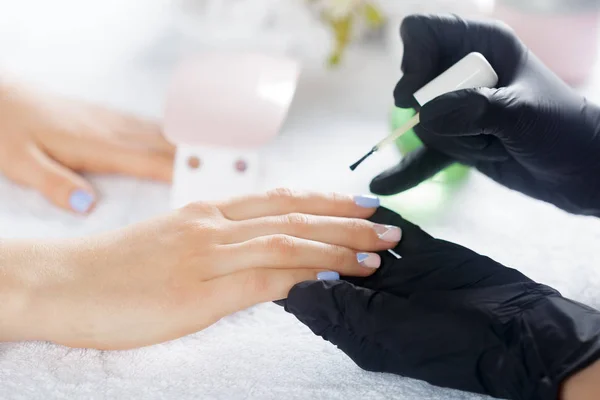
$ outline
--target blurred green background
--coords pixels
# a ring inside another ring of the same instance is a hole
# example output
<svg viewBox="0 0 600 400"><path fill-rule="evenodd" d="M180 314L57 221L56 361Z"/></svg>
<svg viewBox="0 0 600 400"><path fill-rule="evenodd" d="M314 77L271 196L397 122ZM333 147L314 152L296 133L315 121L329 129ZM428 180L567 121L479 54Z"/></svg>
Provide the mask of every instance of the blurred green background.
<svg viewBox="0 0 600 400"><path fill-rule="evenodd" d="M416 221L426 221L443 211L444 207L469 176L470 168L459 164L453 164L420 185L405 192L395 195L382 197L382 202L384 206ZM401 154L404 155L424 145L412 129L397 140L396 145ZM415 115L416 111L412 109L403 109L395 107L391 110L390 119L391 131L395 130Z"/></svg>

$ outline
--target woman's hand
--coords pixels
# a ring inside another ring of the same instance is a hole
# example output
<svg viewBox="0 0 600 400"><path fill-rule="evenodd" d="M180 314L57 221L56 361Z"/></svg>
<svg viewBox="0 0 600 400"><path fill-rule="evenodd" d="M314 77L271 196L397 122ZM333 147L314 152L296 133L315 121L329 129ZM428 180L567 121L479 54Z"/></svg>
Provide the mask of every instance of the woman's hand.
<svg viewBox="0 0 600 400"><path fill-rule="evenodd" d="M50 201L60 207L81 214L90 213L98 197L91 185L78 172L121 174L170 182L175 148L163 138L160 128L156 123L98 106L37 93L19 85L0 81L0 171L10 179L40 192Z"/></svg>
<svg viewBox="0 0 600 400"><path fill-rule="evenodd" d="M400 239L400 230L394 227L375 224L364 219L373 214L378 204L377 198L295 193L280 189L265 195L237 199L220 204L193 204L168 215L102 235L53 244L5 243L0 256L0 293L0 304L12 304L10 311L0 314L2 340L47 340L69 346L108 349L132 348L170 340L201 330L227 315L255 304L285 298L290 288L301 281L317 279L320 272L329 270L352 276L368 276L380 266L380 256L371 252L392 248Z"/></svg>

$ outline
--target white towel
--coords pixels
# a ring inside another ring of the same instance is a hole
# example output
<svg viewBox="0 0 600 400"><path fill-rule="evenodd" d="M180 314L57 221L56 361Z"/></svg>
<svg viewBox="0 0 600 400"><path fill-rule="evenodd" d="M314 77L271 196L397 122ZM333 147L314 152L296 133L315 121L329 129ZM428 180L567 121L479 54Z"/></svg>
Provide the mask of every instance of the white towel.
<svg viewBox="0 0 600 400"><path fill-rule="evenodd" d="M224 319L202 332L174 341L141 349L117 352L71 349L46 343L0 344L0 399L298 399L375 399L426 400L481 399L481 396L436 388L421 382L390 375L364 372L332 345L319 338L276 305L263 304ZM434 219L423 217L417 221L430 232L486 253L506 264L521 268L528 275L560 289L567 295L597 306L600 286L599 257L594 251L600 232L600 220L570 216L549 206L501 188L483 177L475 174ZM71 217L51 207L38 195L0 180L0 237L74 236L116 227L149 217L168 208L168 190L165 186L119 178L104 178L93 180L104 196L97 211L88 218Z"/></svg>

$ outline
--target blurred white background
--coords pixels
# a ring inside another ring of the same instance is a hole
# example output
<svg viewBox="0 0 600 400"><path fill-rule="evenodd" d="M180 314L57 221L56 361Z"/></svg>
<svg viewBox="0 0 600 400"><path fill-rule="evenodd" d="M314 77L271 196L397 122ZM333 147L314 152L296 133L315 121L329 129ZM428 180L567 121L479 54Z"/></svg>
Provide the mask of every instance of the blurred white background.
<svg viewBox="0 0 600 400"><path fill-rule="evenodd" d="M281 136L268 148L272 185L355 192L366 192L370 178L399 159L394 151L376 156L350 176L347 166L388 132L393 85L398 81L401 50L397 27L403 15L418 11L455 11L468 16L489 16L489 0L387 0L380 2L390 21L380 34L357 39L338 68L330 70L323 66L332 42L330 32L300 0L221 0L216 9L204 9L202 0L0 0L0 68L46 89L160 118L169 78L180 56L212 47L256 49L299 57L305 67L292 108ZM146 399L246 398L279 399L329 398L465 400L479 397L436 389L397 377L365 373L331 346L305 330L276 306L266 305L228 319L210 329L175 342L133 352L74 351L44 344L0 344L0 398L133 398L142 393ZM475 173L450 199L441 199L439 187L423 185L400 198L401 208L430 233L467 246L492 257L558 289L566 295L593 305L600 305L600 256L593 251L600 239L600 226L595 219L567 215L551 206L510 191ZM72 217L47 204L40 196L0 178L0 237L56 237L81 235L117 227L152 216L168 208L169 188L165 185L114 177L92 177L102 196L99 208L87 219ZM598 14L569 6L587 7L589 0L540 0L553 7L523 11L519 5L541 5L538 1L502 0L519 14L543 16L555 28L578 35L576 19L582 17L592 24ZM581 88L598 100L597 76ZM557 55L577 38L563 36L564 42L553 41ZM598 47L595 34L584 48Z"/></svg>

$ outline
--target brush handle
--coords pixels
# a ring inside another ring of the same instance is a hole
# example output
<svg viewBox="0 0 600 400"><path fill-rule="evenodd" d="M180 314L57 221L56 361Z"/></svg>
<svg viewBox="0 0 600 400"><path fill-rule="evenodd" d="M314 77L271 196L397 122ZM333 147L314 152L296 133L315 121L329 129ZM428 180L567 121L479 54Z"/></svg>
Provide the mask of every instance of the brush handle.
<svg viewBox="0 0 600 400"><path fill-rule="evenodd" d="M395 142L397 139L416 126L420 121L420 114L418 113L415 115L403 125L398 128L391 134L385 138L381 141L375 146L376 150L379 150L384 147Z"/></svg>

